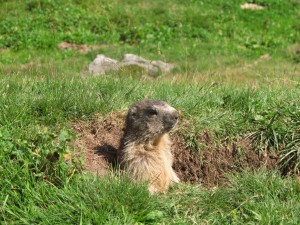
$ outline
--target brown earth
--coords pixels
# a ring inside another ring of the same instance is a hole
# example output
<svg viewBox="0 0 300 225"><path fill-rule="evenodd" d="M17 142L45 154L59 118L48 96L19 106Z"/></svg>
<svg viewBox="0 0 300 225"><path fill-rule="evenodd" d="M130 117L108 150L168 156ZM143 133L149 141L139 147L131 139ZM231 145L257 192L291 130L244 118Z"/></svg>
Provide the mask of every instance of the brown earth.
<svg viewBox="0 0 300 225"><path fill-rule="evenodd" d="M89 50L88 46L86 45L80 45L66 42L62 42L58 44L58 48L61 49L69 49L76 50L83 54L86 54Z"/></svg>
<svg viewBox="0 0 300 225"><path fill-rule="evenodd" d="M62 50L66 50L66 49L79 51L82 54L86 54L91 50L95 50L99 49L99 46L93 45L94 46L89 46L85 44L82 45L78 44L71 43L65 42L60 42L57 47L58 47L58 49Z"/></svg>
<svg viewBox="0 0 300 225"><path fill-rule="evenodd" d="M173 142L174 168L182 181L192 183L197 183L209 187L224 184L226 180L225 174L229 172L237 172L246 169L255 169L263 167L269 169L274 169L277 165L279 160L278 156L274 154L264 155L257 153L252 145L250 140L246 138L242 138L236 141L224 141L220 143L215 143L216 137L212 134L206 131L197 135L195 139L200 146L200 150L195 150L188 145L188 138L184 138L177 130L170 134ZM75 143L75 148L80 150L79 152L84 158L84 170L104 176L111 168L117 165L116 159L121 137L123 136L124 118L127 113L121 113L117 114L113 113L105 117L101 116L96 117L88 123L79 121L71 124L77 134L77 139Z"/></svg>

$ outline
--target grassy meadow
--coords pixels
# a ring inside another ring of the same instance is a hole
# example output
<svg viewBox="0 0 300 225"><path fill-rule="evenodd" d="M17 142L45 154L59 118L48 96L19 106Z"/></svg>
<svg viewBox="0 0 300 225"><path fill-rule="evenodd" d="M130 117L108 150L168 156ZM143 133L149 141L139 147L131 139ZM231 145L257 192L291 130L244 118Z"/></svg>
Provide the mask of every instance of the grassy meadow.
<svg viewBox="0 0 300 225"><path fill-rule="evenodd" d="M73 0L0 0L0 196L0 224L300 224L300 182L294 177L300 170L300 2L296 0L264 0L248 1L264 6L265 10L251 10L241 9L242 0L187 0L183 1L171 0L143 1ZM99 114L105 115L125 110L135 101L144 98L165 100L181 112L183 119L193 124L189 129L179 126L179 131L190 137L206 130L215 133L216 143L251 135L256 150L262 154L273 152L280 156L281 163L277 170L271 171L262 170L227 174L228 184L208 189L201 186L182 183L171 188L167 194L149 195L145 185L135 185L117 174L104 178L99 178L81 171L82 160L72 160L67 164L63 156L75 151L73 143L77 138L69 123L77 121L88 121ZM139 71L128 69L98 77L81 76L98 53L119 60L126 53L133 53L149 59L173 62L177 65L172 73L145 80ZM89 51L84 54L75 49L62 50L57 47L62 41L79 45L88 45ZM282 171L288 171L289 176L282 176Z"/></svg>

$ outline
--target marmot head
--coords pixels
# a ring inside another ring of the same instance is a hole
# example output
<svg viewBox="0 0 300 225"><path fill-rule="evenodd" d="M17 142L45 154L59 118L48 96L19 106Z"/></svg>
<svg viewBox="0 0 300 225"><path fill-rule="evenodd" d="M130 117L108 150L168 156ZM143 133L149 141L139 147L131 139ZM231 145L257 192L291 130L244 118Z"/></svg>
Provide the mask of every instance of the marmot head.
<svg viewBox="0 0 300 225"><path fill-rule="evenodd" d="M137 137L139 139L145 139L154 138L162 134L169 132L176 124L178 120L178 112L172 107L163 101L157 100L142 100L133 104L129 110L126 120L126 131L128 135Z"/></svg>

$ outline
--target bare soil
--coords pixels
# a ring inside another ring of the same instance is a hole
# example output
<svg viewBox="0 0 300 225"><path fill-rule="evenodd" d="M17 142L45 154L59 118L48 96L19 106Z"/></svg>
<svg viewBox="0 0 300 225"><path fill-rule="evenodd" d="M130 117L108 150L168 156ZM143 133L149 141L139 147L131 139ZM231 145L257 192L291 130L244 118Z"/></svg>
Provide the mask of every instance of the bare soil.
<svg viewBox="0 0 300 225"><path fill-rule="evenodd" d="M65 42L60 42L57 47L59 48L57 49L64 50L73 50L78 51L82 54L86 54L91 50L95 50L99 48L99 46L93 45L94 46L89 46L85 44L82 45L78 44L71 43Z"/></svg>
<svg viewBox="0 0 300 225"><path fill-rule="evenodd" d="M173 142L174 168L182 182L197 183L207 187L210 187L226 183L226 173L240 171L244 169L256 169L261 168L274 169L278 165L279 157L274 154L263 155L256 152L254 147L249 139L245 138L241 138L235 141L218 141L214 135L207 131L202 132L196 136L196 140L202 145L199 151L195 150L189 147L184 137L176 131L170 135ZM75 147L84 158L84 170L103 176L113 167L117 166L117 153L123 133L125 113L113 113L105 117L101 116L97 116L88 123L80 121L73 123L72 126L77 134L77 139L75 142Z"/></svg>

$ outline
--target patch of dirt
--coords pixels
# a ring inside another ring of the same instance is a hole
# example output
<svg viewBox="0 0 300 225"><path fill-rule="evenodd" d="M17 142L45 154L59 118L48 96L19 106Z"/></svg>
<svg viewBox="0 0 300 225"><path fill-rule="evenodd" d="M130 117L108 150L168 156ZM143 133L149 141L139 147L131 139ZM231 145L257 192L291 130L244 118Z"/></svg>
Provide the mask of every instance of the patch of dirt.
<svg viewBox="0 0 300 225"><path fill-rule="evenodd" d="M100 48L97 46L89 46L85 44L83 45L71 43L66 42L62 42L58 44L58 48L62 50L67 49L75 50L78 51L83 54L87 54L92 48L94 50Z"/></svg>
<svg viewBox="0 0 300 225"><path fill-rule="evenodd" d="M262 155L257 153L252 145L250 140L245 138L232 142L215 143L216 137L206 131L200 134L196 138L197 142L201 145L199 152L187 146L187 141L176 131L170 135L173 142L174 168L182 182L197 183L201 183L202 186L210 187L226 183L226 178L224 175L229 172L237 172L243 169L255 169L263 167L269 169L273 169L278 165L279 158L276 154ZM100 116L96 117L88 123L78 121L72 124L72 126L77 134L77 139L75 143L75 147L80 150L80 154L84 155L84 170L104 176L112 167L117 166L117 153L123 133L124 121L127 112L117 114L113 113L106 117Z"/></svg>
<svg viewBox="0 0 300 225"><path fill-rule="evenodd" d="M64 42L60 42L57 47L62 50L66 49L70 49L73 50L78 51L82 54L86 54L90 51L93 50L97 50L101 48L102 47L106 47L108 46L92 45L85 45L87 44L82 45L71 43L63 41Z"/></svg>
<svg viewBox="0 0 300 225"><path fill-rule="evenodd" d="M225 184L227 179L226 179L225 174L231 172L238 172L244 169L255 169L260 168L275 169L277 165L279 158L277 155L262 155L256 152L249 139L241 139L235 142L218 144L214 143L215 137L211 134L205 131L197 136L197 141L203 146L199 152L195 150L188 148L183 137L176 134L172 137L174 144L174 154L175 158L174 167L182 181L193 183L200 183L205 186L213 186Z"/></svg>
<svg viewBox="0 0 300 225"><path fill-rule="evenodd" d="M120 114L111 114L106 117L99 116L95 118L87 124L80 121L73 123L72 126L76 133L78 138L75 142L75 147L79 149L79 153L84 156L84 170L94 173L96 173L101 176L105 175L111 167L116 165L117 155L117 150L118 150L121 138L123 135L124 119L124 115Z"/></svg>
<svg viewBox="0 0 300 225"><path fill-rule="evenodd" d="M26 69L34 67L39 67L40 65L39 61L32 61L25 63L21 65L22 70L23 69Z"/></svg>

